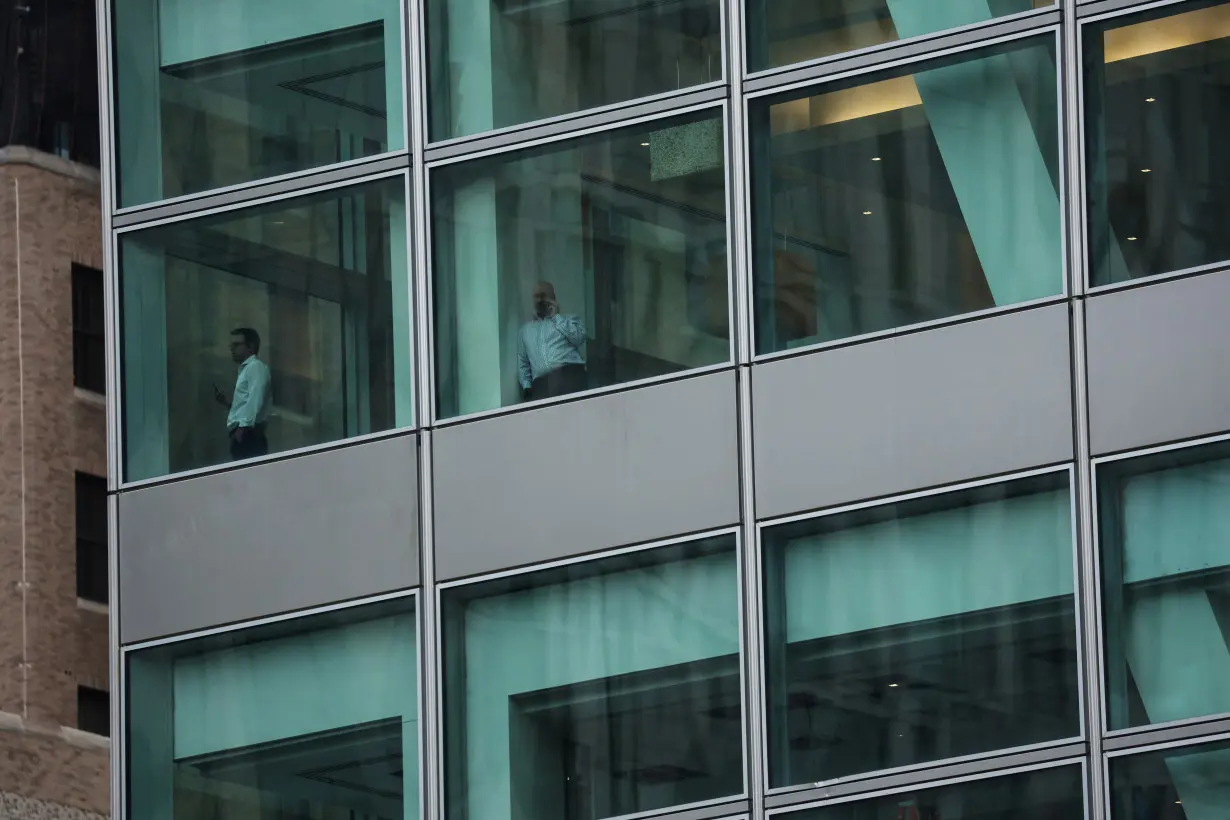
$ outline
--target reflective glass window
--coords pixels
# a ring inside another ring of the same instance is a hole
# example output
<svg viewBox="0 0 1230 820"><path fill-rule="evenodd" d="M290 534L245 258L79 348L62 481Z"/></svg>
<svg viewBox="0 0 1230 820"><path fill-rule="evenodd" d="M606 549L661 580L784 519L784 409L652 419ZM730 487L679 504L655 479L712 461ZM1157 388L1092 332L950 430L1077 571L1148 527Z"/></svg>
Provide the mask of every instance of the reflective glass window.
<svg viewBox="0 0 1230 820"><path fill-rule="evenodd" d="M419 816L418 708L415 616L411 602L399 600L140 650L127 655L128 816L185 820L246 817L267 820L355 820L359 818L413 820Z"/></svg>
<svg viewBox="0 0 1230 820"><path fill-rule="evenodd" d="M1047 35L942 59L756 99L749 108L752 149L754 283L757 353L769 353L1056 295L1063 292L1063 242L1054 37Z"/></svg>
<svg viewBox="0 0 1230 820"><path fill-rule="evenodd" d="M1003 16L1053 6L1052 0L812 0L747 0L748 66L752 72L824 57L960 27L986 22Z"/></svg>
<svg viewBox="0 0 1230 820"><path fill-rule="evenodd" d="M1080 733L1073 567L1073 535L1067 471L771 526L763 530L770 786L790 786L1076 736Z"/></svg>
<svg viewBox="0 0 1230 820"><path fill-rule="evenodd" d="M720 108L698 114L655 121L566 142L443 166L432 173L436 378L439 416L450 417L727 362L730 357L726 204L723 127Z"/></svg>
<svg viewBox="0 0 1230 820"><path fill-rule="evenodd" d="M1102 568L1108 717L1111 730L1230 712L1230 442L1099 464L1097 468L1099 536Z"/></svg>
<svg viewBox="0 0 1230 820"><path fill-rule="evenodd" d="M131 206L405 148L404 128L401 3L393 0L114 0L114 48L119 205Z"/></svg>
<svg viewBox="0 0 1230 820"><path fill-rule="evenodd" d="M533 817L592 820L737 795L743 791L739 576L734 535L641 551L443 590L442 597L446 814L449 820L516 820Z"/></svg>
<svg viewBox="0 0 1230 820"><path fill-rule="evenodd" d="M843 803L781 815L782 820L1036 820L1040 818L1061 818L1065 820L1080 820L1085 816L1081 767L1068 765L1060 767L976 780L944 786L890 794L869 799Z"/></svg>
<svg viewBox="0 0 1230 820"><path fill-rule="evenodd" d="M1224 815L1230 799L1230 742L1224 742L1180 747L1129 756L1111 758L1109 762L1111 820L1204 820Z"/></svg>
<svg viewBox="0 0 1230 820"><path fill-rule="evenodd" d="M722 80L723 68L721 3L717 0L675 0L647 3L636 0L561 0L554 2L529 2L525 0L426 0L429 128L433 141L459 137Z"/></svg>
<svg viewBox="0 0 1230 820"><path fill-rule="evenodd" d="M1091 283L1102 285L1219 262L1230 258L1230 159L1225 149L1225 136L1230 127L1230 2L1178 4L1086 25L1083 30L1084 87L1088 225Z"/></svg>
<svg viewBox="0 0 1230 820"><path fill-rule="evenodd" d="M412 424L411 341L404 176L138 230L120 235L119 257L125 477L138 480L382 431Z"/></svg>

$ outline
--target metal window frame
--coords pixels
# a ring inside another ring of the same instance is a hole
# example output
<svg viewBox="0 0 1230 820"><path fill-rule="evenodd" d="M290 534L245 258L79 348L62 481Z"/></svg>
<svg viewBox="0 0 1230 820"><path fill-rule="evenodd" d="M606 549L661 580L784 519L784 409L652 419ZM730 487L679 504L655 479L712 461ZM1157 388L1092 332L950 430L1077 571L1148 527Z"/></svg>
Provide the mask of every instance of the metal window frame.
<svg viewBox="0 0 1230 820"><path fill-rule="evenodd" d="M677 536L592 552L555 560L474 575L436 583L431 594L435 625L435 717L437 730L433 738L433 754L437 763L436 782L439 798L439 820L446 820L448 808L443 798L447 793L443 754L446 738L444 706L445 670L443 660L443 626L441 617L443 596L451 589L476 586L499 579L531 575L567 566L591 564L623 555L645 553L666 547L731 536L734 540L734 561L737 573L736 592L739 603L737 626L739 637L740 707L745 716L748 711L748 687L753 671L748 669L746 641L746 608L743 559L744 543L740 525L731 525ZM734 804L744 804L752 798L746 771L739 793L701 801L609 817L602 820L639 820L712 810L714 816L727 814L726 808ZM741 725L742 753L746 769L749 741L746 718Z"/></svg>
<svg viewBox="0 0 1230 820"><path fill-rule="evenodd" d="M1099 558L1103 555L1099 522L1098 470L1102 465L1147 458L1167 452L1192 451L1230 441L1230 432L1137 448L1090 459L1091 485L1090 523L1092 527L1091 541L1093 545L1094 563L1093 590L1098 600L1096 629L1091 637L1098 642L1100 685L1104 694L1106 690L1106 659L1109 652L1106 636L1102 598L1105 593ZM1116 729L1110 729L1108 708L1103 697L1102 709L1096 717L1101 732L1103 748L1119 750L1124 753L1158 742L1157 738L1180 737L1192 737L1194 742L1225 730L1224 724L1230 721L1230 711Z"/></svg>
<svg viewBox="0 0 1230 820"><path fill-rule="evenodd" d="M1080 582L1079 519L1076 466L1071 461L1058 464L894 494L880 498L779 516L755 522L755 537L758 557L763 556L765 531L790 524L827 518L861 510L882 508L915 500L962 493L984 487L1004 485L1039 476L1067 474L1068 484L1073 592L1073 609L1077 652L1078 734L1017 747L998 749L843 776L820 781L765 788L765 795L771 801L779 796L819 790L825 792L840 788L860 788L860 784L901 776L913 776L953 766L998 759L1010 754L1040 752L1085 743L1088 736L1086 728L1086 696L1080 675L1084 667L1084 620L1082 612L1084 597ZM769 783L767 726L758 739L761 757L765 765L764 778ZM762 648L758 673L762 688L767 687L766 651ZM768 644L762 604L757 616L762 646ZM759 594L764 595L763 585Z"/></svg>

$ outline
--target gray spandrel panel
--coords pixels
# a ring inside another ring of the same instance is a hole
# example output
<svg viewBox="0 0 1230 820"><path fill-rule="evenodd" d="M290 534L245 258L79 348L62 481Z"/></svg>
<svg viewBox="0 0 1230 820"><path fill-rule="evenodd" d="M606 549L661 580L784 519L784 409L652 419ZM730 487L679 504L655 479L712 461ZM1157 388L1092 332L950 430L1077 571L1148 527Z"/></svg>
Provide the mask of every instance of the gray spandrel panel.
<svg viewBox="0 0 1230 820"><path fill-rule="evenodd" d="M1088 299L1086 323L1091 446L1095 455L1133 449L1180 439L1214 434L1230 430L1230 293L1230 271L1161 282L1137 288L1093 295Z"/></svg>
<svg viewBox="0 0 1230 820"><path fill-rule="evenodd" d="M417 446L415 436L404 436L126 492L119 499L119 557L122 594L121 639L127 643L412 587L419 582Z"/></svg>
<svg viewBox="0 0 1230 820"><path fill-rule="evenodd" d="M735 376L730 371L443 428L435 434L433 455L436 575L441 581L734 524L739 517Z"/></svg>
<svg viewBox="0 0 1230 820"><path fill-rule="evenodd" d="M1057 463L1073 458L1069 307L1057 304L761 364L752 368L754 461L758 518L766 518Z"/></svg>

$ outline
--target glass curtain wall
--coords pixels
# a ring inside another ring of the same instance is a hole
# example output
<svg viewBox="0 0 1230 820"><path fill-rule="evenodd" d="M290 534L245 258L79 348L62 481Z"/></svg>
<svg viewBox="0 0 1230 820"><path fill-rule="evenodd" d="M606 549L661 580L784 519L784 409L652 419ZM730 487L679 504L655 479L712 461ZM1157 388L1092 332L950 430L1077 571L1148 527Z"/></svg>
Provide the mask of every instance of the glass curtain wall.
<svg viewBox="0 0 1230 820"><path fill-rule="evenodd" d="M1063 290L1063 240L1055 37L1044 35L942 59L756 99L749 106L753 197L752 202L756 352L769 353L1061 294Z"/></svg>
<svg viewBox="0 0 1230 820"><path fill-rule="evenodd" d="M1041 818L1076 820L1084 816L1083 778L1080 766L1068 765L1059 767L976 780L934 788L926 788L773 816L775 820L910 820L1037 820Z"/></svg>
<svg viewBox="0 0 1230 820"><path fill-rule="evenodd" d="M1225 151L1225 135L1230 128L1230 2L1181 3L1087 25L1083 28L1084 89L1090 282L1096 286L1204 265L1230 259L1230 156Z"/></svg>
<svg viewBox="0 0 1230 820"><path fill-rule="evenodd" d="M748 50L748 71L759 71L833 55L992 20L1003 16L1054 6L1052 0L818 0L747 0Z"/></svg>
<svg viewBox="0 0 1230 820"><path fill-rule="evenodd" d="M1098 527L1102 561L1109 729L1118 729L1230 713L1230 481L1230 441L1097 465Z"/></svg>
<svg viewBox="0 0 1230 820"><path fill-rule="evenodd" d="M119 253L125 478L132 481L269 454L413 424L412 348L404 176L397 177L120 234Z"/></svg>
<svg viewBox="0 0 1230 820"><path fill-rule="evenodd" d="M731 355L723 121L720 107L696 114L655 121L566 142L438 167L431 175L437 415L444 418L543 399L729 361Z"/></svg>
<svg viewBox="0 0 1230 820"><path fill-rule="evenodd" d="M739 575L735 539L732 535L635 552L442 591L446 816L451 820L591 820L739 795L743 790Z"/></svg>
<svg viewBox="0 0 1230 820"><path fill-rule="evenodd" d="M1230 801L1230 741L1223 740L1213 743L1172 748L1142 754L1112 758L1109 762L1111 820L1207 820L1224 816Z"/></svg>
<svg viewBox="0 0 1230 820"><path fill-rule="evenodd" d="M430 139L441 141L717 81L724 79L721 0L463 0L426 0Z"/></svg>
<svg viewBox="0 0 1230 820"><path fill-rule="evenodd" d="M132 206L405 148L404 126L402 17L400 0L208 0L114 0L113 20L119 205Z"/></svg>
<svg viewBox="0 0 1230 820"><path fill-rule="evenodd" d="M1073 574L1074 551L1068 471L771 526L763 530L769 758L769 786L780 788L1080 735L1079 681Z"/></svg>
<svg viewBox="0 0 1230 820"><path fill-rule="evenodd" d="M418 820L419 754L416 629L412 600L404 599L141 650L128 655L128 816L169 820L211 820L223 817L268 820Z"/></svg>

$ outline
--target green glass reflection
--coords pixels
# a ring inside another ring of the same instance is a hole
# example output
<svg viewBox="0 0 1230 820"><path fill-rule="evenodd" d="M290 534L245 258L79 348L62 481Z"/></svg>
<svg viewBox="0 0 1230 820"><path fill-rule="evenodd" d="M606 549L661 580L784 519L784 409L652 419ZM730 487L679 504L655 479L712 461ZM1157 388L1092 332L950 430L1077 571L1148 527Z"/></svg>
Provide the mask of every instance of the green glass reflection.
<svg viewBox="0 0 1230 820"><path fill-rule="evenodd" d="M1003 16L1054 6L1049 0L747 0L749 39L748 55L749 69L756 71L824 57L951 29L986 22Z"/></svg>
<svg viewBox="0 0 1230 820"><path fill-rule="evenodd" d="M649 3L632 0L561 0L547 3L522 0L426 0L429 125L431 140L454 138L723 80L722 13L720 0L675 0Z"/></svg>
<svg viewBox="0 0 1230 820"><path fill-rule="evenodd" d="M122 234L119 257L125 478L139 480L411 425L413 421L412 349L404 177L398 177Z"/></svg>
<svg viewBox="0 0 1230 820"><path fill-rule="evenodd" d="M1230 444L1222 443L1098 465L1097 469L1099 538L1102 556L1109 726L1118 729L1230 712L1230 557Z"/></svg>
<svg viewBox="0 0 1230 820"><path fill-rule="evenodd" d="M449 820L514 820L533 816L594 820L739 794L743 788L738 565L733 535L648 550L443 591L446 812Z"/></svg>
<svg viewBox="0 0 1230 820"><path fill-rule="evenodd" d="M438 415L445 418L634 381L730 360L726 201L723 124L719 108L697 114L655 121L556 144L444 166L432 172L433 267Z"/></svg>
<svg viewBox="0 0 1230 820"><path fill-rule="evenodd" d="M175 820L244 816L275 820L353 820L357 817L412 820L418 817L418 707L415 615L407 603L397 602L177 643L133 653L128 659L129 816Z"/></svg>
<svg viewBox="0 0 1230 820"><path fill-rule="evenodd" d="M1111 820L1206 820L1224 815L1230 798L1230 743L1223 741L1174 748L1142 754L1111 758L1109 762Z"/></svg>
<svg viewBox="0 0 1230 820"><path fill-rule="evenodd" d="M1071 508L1067 471L770 527L763 530L770 786L789 786L1077 736L1080 731Z"/></svg>
<svg viewBox="0 0 1230 820"><path fill-rule="evenodd" d="M1103 285L1230 260L1230 166L1223 142L1230 125L1230 108L1226 104L1230 72L1230 2L1191 2L1169 5L1140 14L1117 17L1083 26L1085 129L1087 164L1088 236L1091 284Z"/></svg>
<svg viewBox="0 0 1230 820"><path fill-rule="evenodd" d="M1047 36L765 98L751 104L754 267L757 353L769 353L1056 295L1063 291L1063 225L1060 203L1059 138L1054 37Z"/></svg>
<svg viewBox="0 0 1230 820"><path fill-rule="evenodd" d="M399 0L115 0L114 13L119 204L131 206L404 148L401 13Z"/></svg>

